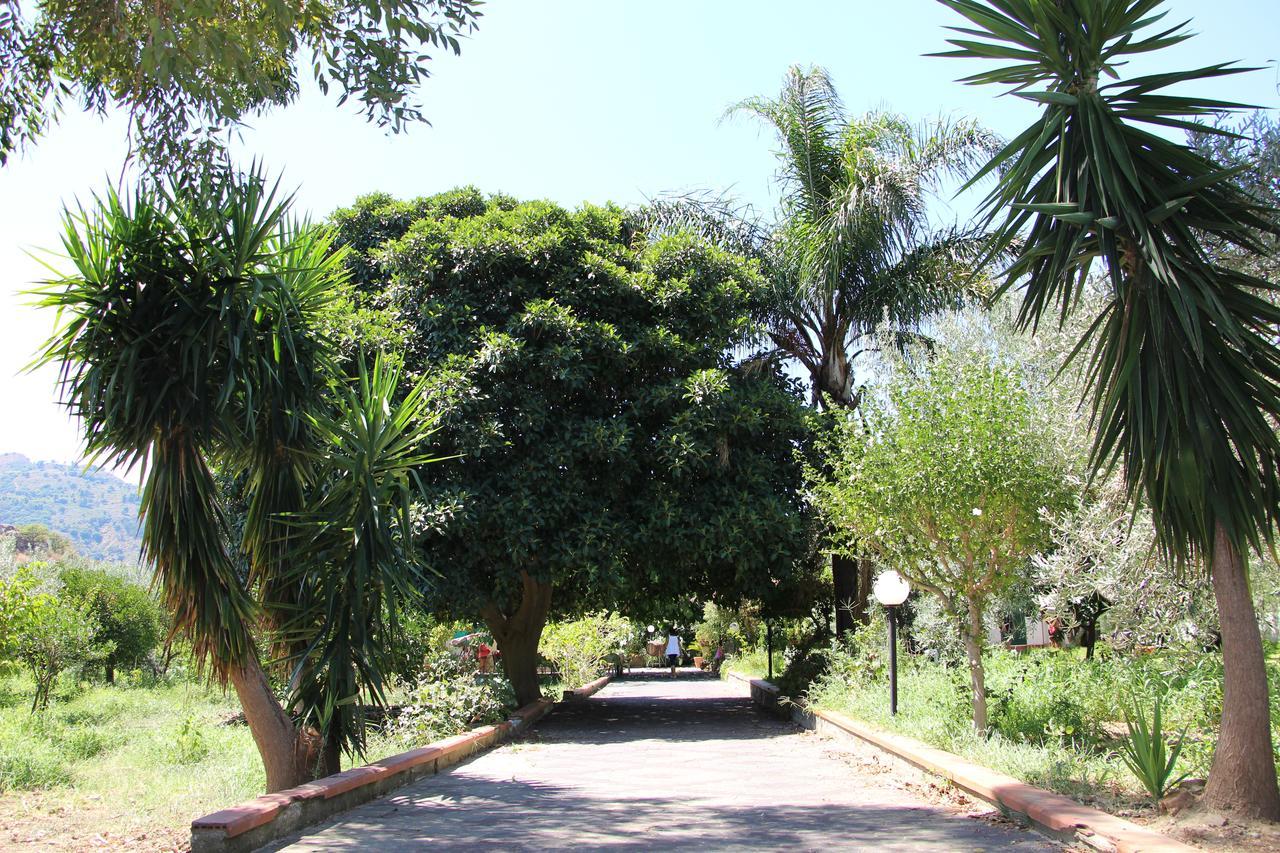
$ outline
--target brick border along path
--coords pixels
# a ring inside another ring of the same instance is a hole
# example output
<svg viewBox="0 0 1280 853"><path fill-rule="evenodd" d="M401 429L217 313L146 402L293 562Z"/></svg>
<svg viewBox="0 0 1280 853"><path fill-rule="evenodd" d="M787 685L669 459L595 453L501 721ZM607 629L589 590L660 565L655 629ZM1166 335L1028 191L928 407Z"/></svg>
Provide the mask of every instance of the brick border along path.
<svg viewBox="0 0 1280 853"><path fill-rule="evenodd" d="M835 743L754 710L743 685L684 670L676 681L654 672L636 674L613 683L589 700L562 705L525 737L460 764L449 772L423 779L268 849L392 851L437 844L456 849L541 849L574 847L697 848L936 850L1052 850L1060 847L1040 836L1010 825L974 819L969 813L920 798L885 774L864 773L840 758Z"/></svg>

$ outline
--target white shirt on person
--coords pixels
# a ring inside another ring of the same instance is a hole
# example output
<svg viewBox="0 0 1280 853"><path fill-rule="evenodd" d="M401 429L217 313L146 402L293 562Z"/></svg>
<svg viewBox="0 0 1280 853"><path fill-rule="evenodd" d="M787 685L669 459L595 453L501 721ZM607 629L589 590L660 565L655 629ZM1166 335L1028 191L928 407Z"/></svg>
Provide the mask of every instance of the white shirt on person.
<svg viewBox="0 0 1280 853"><path fill-rule="evenodd" d="M666 647L666 655L678 655L681 651L681 641L679 635L673 634L669 636Z"/></svg>

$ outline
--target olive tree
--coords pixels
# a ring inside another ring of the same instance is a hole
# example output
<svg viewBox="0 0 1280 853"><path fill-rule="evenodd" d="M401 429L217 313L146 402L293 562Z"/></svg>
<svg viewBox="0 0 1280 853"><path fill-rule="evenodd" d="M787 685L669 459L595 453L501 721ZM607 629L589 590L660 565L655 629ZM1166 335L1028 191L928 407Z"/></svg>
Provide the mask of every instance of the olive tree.
<svg viewBox="0 0 1280 853"><path fill-rule="evenodd" d="M900 373L881 397L867 403L865 419L845 419L828 447L830 474L814 479L814 498L850 550L868 549L882 565L895 569L917 587L933 595L956 624L965 644L972 685L973 724L980 734L988 728L983 664L984 612L1048 540L1047 517L1062 504L1067 491L1064 472L1035 413L1035 401L1018 370L1002 361L944 351L918 374Z"/></svg>

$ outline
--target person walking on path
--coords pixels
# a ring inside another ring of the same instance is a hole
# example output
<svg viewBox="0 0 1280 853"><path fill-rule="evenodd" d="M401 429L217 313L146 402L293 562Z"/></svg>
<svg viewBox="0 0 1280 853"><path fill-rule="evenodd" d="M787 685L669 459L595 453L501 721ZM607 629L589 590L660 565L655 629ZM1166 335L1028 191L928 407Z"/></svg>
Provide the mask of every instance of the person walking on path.
<svg viewBox="0 0 1280 853"><path fill-rule="evenodd" d="M669 626L667 643L666 648L666 655L669 663L671 675L674 679L676 675L676 670L680 656L683 652L683 648L681 638L676 632L674 626Z"/></svg>

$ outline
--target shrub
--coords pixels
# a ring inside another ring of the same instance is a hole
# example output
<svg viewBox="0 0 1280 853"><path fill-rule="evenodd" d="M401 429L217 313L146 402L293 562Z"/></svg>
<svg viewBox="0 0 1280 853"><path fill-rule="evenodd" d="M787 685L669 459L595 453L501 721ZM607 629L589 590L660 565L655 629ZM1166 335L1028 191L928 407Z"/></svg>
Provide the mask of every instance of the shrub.
<svg viewBox="0 0 1280 853"><path fill-rule="evenodd" d="M576 688L598 677L607 655L624 651L631 640L634 631L630 621L615 614L603 612L589 615L573 621L547 623L540 641L540 650L543 656L554 664L566 687Z"/></svg>
<svg viewBox="0 0 1280 853"><path fill-rule="evenodd" d="M194 764L204 759L211 751L203 730L193 715L188 715L182 722L174 736L173 747L171 754L172 763L183 765Z"/></svg>
<svg viewBox="0 0 1280 853"><path fill-rule="evenodd" d="M509 682L501 675L479 675L470 665L445 654L433 660L426 675L410 693L409 704L403 708L393 726L395 734L408 741L427 742L462 733L475 726L501 722L515 707L515 698Z"/></svg>
<svg viewBox="0 0 1280 853"><path fill-rule="evenodd" d="M165 630L166 616L162 607L146 589L101 568L73 564L62 568L59 576L63 586L61 595L66 600L84 607L96 623L96 638L99 643L110 645L110 650L101 660L106 681L113 684L116 668L135 667L144 663L160 644Z"/></svg>
<svg viewBox="0 0 1280 853"><path fill-rule="evenodd" d="M1129 736L1122 744L1121 757L1151 796L1157 804L1170 787L1185 778L1187 773L1171 781L1181 750L1185 731L1171 749L1166 743L1163 726L1161 697L1157 694L1150 723L1141 707L1133 699L1125 708L1125 720Z"/></svg>
<svg viewBox="0 0 1280 853"><path fill-rule="evenodd" d="M35 682L32 711L40 710L47 706L53 686L62 672L73 666L100 658L111 651L111 645L100 642L96 635L96 624L85 605L63 599L52 593L39 591L38 580L25 568L7 580L0 582L0 610L4 611L5 627L11 652L28 667Z"/></svg>

